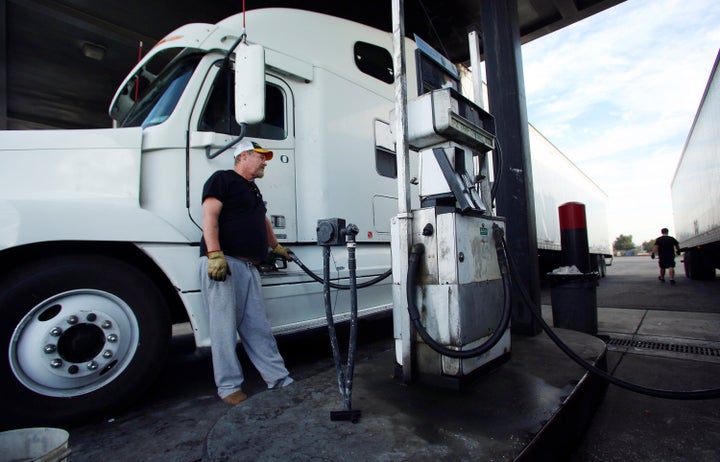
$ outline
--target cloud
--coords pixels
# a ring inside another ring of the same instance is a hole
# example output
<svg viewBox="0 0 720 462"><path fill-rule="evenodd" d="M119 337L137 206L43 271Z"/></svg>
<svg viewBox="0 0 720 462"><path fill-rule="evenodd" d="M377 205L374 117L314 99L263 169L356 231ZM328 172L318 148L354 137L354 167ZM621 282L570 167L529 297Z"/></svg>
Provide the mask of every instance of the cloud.
<svg viewBox="0 0 720 462"><path fill-rule="evenodd" d="M656 0L652 1L629 0L560 31L524 45L522 50L529 121L601 187L609 196L611 236L626 234L655 236L661 226L673 227L670 200L670 183L705 87L720 44L720 3L716 0Z"/></svg>

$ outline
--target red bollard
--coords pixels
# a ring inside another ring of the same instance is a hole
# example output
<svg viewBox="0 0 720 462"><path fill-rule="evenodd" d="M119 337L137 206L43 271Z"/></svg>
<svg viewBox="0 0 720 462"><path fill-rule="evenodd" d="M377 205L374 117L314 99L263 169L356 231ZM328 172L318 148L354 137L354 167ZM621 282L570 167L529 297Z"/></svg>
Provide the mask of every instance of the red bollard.
<svg viewBox="0 0 720 462"><path fill-rule="evenodd" d="M561 235L561 266L576 266L581 274L550 274L551 288L551 300L554 326L593 334L597 334L597 308L596 287L598 286L597 273L591 273L585 209L585 205L577 202L570 202L559 206L559 215Z"/></svg>
<svg viewBox="0 0 720 462"><path fill-rule="evenodd" d="M559 214L559 221L561 237L561 266L571 266L575 265L582 273L590 273L590 262L585 205L578 202L569 202L559 206L558 210Z"/></svg>

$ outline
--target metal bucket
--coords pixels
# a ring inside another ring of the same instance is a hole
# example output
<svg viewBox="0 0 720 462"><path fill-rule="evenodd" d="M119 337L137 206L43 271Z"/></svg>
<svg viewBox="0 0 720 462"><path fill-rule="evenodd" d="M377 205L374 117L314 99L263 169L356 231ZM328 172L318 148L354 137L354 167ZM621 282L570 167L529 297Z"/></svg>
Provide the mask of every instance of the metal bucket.
<svg viewBox="0 0 720 462"><path fill-rule="evenodd" d="M0 462L17 462L22 461L55 462L65 461L71 451L68 446L69 432L56 428L26 428L0 432Z"/></svg>

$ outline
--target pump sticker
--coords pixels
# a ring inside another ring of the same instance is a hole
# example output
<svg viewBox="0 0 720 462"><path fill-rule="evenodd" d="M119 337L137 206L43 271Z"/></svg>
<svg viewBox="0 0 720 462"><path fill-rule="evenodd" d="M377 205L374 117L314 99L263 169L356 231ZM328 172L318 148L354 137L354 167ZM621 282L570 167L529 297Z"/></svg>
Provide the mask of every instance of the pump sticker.
<svg viewBox="0 0 720 462"><path fill-rule="evenodd" d="M480 229L480 235L483 236L487 236L488 234L488 228L486 228L484 224L483 224Z"/></svg>

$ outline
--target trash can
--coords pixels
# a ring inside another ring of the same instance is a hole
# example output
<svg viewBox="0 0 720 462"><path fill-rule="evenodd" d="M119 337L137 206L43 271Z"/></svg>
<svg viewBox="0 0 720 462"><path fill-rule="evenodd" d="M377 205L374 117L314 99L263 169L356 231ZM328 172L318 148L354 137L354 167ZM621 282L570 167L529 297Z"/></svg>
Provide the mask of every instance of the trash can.
<svg viewBox="0 0 720 462"><path fill-rule="evenodd" d="M0 432L0 462L13 461L56 462L64 462L67 458L71 451L68 446L69 433L63 429L40 427L36 428L25 428Z"/></svg>
<svg viewBox="0 0 720 462"><path fill-rule="evenodd" d="M551 297L553 320L553 326L597 335L597 302L596 289L598 285L599 274L595 272L590 273L580 273L562 274L548 273L551 286Z"/></svg>

